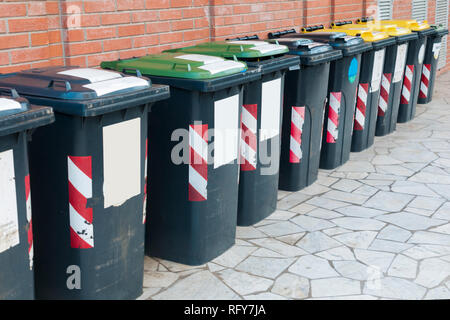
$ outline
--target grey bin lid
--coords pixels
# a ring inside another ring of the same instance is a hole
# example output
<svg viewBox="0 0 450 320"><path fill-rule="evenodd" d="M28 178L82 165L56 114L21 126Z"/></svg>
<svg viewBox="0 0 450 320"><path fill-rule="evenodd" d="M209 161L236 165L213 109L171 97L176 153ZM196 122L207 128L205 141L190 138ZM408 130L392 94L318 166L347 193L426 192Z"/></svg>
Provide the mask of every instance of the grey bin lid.
<svg viewBox="0 0 450 320"><path fill-rule="evenodd" d="M0 137L22 131L31 129L48 124L54 121L54 116L52 108L34 106L30 105L27 99L20 97L15 89L2 87L0 90Z"/></svg>
<svg viewBox="0 0 450 320"><path fill-rule="evenodd" d="M63 113L84 116L94 116L151 102L169 97L169 90L168 86L154 85L146 78L137 76L128 76L122 73L106 70L90 68L66 67L51 67L32 69L11 74L0 75L0 87L11 87L16 89L20 95L29 99L32 104L52 106L56 111Z"/></svg>

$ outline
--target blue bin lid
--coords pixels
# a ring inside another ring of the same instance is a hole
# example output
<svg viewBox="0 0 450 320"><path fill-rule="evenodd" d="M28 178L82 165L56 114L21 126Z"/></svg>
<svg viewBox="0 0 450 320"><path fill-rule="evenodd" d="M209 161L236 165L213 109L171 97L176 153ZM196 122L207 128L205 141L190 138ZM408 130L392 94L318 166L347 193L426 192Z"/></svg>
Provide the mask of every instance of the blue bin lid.
<svg viewBox="0 0 450 320"><path fill-rule="evenodd" d="M131 107L142 104L164 99L169 97L169 87L162 85L153 85L148 78L141 77L139 71L137 76L129 76L119 72L90 68L68 67L50 67L46 68L37 68L10 74L0 75L0 87L13 87L23 96L29 99L33 104L46 105L53 107L55 111L68 114L84 116L93 116ZM126 105L126 100L131 101ZM138 95L140 99L134 99Z"/></svg>
<svg viewBox="0 0 450 320"><path fill-rule="evenodd" d="M280 40L284 38L295 38L308 39L317 42L327 43L335 49L341 50L344 56L349 56L358 54L372 49L372 45L370 43L366 43L361 37L349 36L342 32L336 32L322 31L318 30L320 31L301 33L292 33L282 34L275 39Z"/></svg>
<svg viewBox="0 0 450 320"><path fill-rule="evenodd" d="M342 57L342 53L340 50L336 50L328 44L323 42L316 42L310 39L298 38L290 38L286 36L282 38L272 39L266 41L272 42L276 42L283 45L287 46L289 49L289 54L294 55L300 56L301 64L308 65L314 65L335 60L336 60Z"/></svg>
<svg viewBox="0 0 450 320"><path fill-rule="evenodd" d="M14 88L0 87L0 136L3 136L39 127L54 122L54 116L52 108L40 106L32 106L27 99L20 97Z"/></svg>

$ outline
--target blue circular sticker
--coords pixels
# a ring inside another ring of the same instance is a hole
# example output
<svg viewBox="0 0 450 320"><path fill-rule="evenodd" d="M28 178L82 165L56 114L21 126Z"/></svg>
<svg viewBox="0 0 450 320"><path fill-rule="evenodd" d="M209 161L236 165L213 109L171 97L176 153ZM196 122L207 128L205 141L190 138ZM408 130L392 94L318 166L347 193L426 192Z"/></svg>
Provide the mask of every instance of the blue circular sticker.
<svg viewBox="0 0 450 320"><path fill-rule="evenodd" d="M348 74L349 82L352 83L355 81L357 75L358 69L358 62L356 58L353 58L350 64L349 71L348 69Z"/></svg>

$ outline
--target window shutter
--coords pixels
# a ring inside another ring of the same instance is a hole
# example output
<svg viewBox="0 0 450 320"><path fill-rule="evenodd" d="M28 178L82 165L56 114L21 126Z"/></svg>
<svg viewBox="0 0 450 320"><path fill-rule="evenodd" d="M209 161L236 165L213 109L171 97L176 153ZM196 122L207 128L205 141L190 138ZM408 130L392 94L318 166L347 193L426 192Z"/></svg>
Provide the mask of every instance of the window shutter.
<svg viewBox="0 0 450 320"><path fill-rule="evenodd" d="M380 20L387 20L392 19L393 4L393 0L378 0L378 17L376 17Z"/></svg>
<svg viewBox="0 0 450 320"><path fill-rule="evenodd" d="M427 20L428 4L428 0L413 0L412 3L412 18L417 20L418 21L422 21Z"/></svg>
<svg viewBox="0 0 450 320"><path fill-rule="evenodd" d="M441 25L447 28L448 28L449 5L449 0L436 0L436 12L435 21L436 25ZM439 58L437 66L438 70L439 69L443 68L446 64L447 50L447 36L445 36L442 40Z"/></svg>

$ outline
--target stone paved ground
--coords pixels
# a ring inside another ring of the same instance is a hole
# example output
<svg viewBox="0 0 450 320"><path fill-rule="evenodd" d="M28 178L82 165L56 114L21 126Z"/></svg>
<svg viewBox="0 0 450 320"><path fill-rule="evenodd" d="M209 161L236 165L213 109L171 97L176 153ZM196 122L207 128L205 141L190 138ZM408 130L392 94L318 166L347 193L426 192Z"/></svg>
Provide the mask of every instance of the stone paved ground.
<svg viewBox="0 0 450 320"><path fill-rule="evenodd" d="M146 257L145 266L144 293L139 299L437 299L450 298L450 72L439 77L433 103L424 106L418 105L416 118L408 124L399 124L396 132L386 137L377 137L373 147L361 153L353 153L348 163L334 170L320 170L318 181L306 189L295 193L279 191L278 210L265 220L252 227L238 227L236 245L210 263L196 268Z"/></svg>

